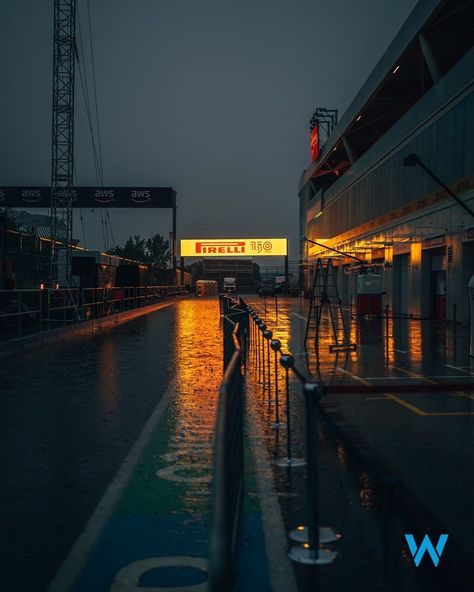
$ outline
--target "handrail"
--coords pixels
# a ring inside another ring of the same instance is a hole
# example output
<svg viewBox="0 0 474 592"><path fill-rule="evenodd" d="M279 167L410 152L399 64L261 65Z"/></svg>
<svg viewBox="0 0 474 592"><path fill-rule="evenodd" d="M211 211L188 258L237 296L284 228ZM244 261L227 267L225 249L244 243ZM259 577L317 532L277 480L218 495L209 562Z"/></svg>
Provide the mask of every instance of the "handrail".
<svg viewBox="0 0 474 592"><path fill-rule="evenodd" d="M0 290L0 338L3 342L42 333L58 327L111 315L162 301L165 297L171 297L185 292L185 288L178 286L141 286L129 287L50 289Z"/></svg>
<svg viewBox="0 0 474 592"><path fill-rule="evenodd" d="M240 320L235 321L229 316L245 315L247 311L238 309L238 305L221 298L221 308L229 315L224 317L224 350L229 347L225 340L232 342L233 351L229 358L225 350L224 357L228 357L219 391L219 398L215 433L214 454L212 513L210 536L209 585L209 592L231 592L233 588L233 557L243 483L243 460L242 375L242 365L246 335ZM233 328L229 337L229 327Z"/></svg>

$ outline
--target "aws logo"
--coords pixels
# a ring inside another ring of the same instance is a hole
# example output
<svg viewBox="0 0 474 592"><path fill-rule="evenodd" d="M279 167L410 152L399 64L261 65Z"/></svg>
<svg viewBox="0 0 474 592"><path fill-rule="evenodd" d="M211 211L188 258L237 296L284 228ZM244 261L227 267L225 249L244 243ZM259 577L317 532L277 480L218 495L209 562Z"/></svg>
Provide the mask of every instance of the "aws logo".
<svg viewBox="0 0 474 592"><path fill-rule="evenodd" d="M97 202L102 203L110 203L114 201L115 199L113 190L96 190L94 193L94 197Z"/></svg>
<svg viewBox="0 0 474 592"><path fill-rule="evenodd" d="M42 196L41 195L41 191L38 189L24 189L21 193L22 200L28 203L35 203L41 201Z"/></svg>
<svg viewBox="0 0 474 592"><path fill-rule="evenodd" d="M132 190L131 193L131 199L136 203L141 203L139 204L147 203L151 201L151 197L150 192L149 190Z"/></svg>

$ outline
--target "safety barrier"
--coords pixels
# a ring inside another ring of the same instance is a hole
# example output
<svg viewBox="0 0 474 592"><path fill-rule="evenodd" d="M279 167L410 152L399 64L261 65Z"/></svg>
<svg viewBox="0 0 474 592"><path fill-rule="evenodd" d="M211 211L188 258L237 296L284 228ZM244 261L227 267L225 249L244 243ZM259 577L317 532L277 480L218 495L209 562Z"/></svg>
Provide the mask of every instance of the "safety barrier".
<svg viewBox="0 0 474 592"><path fill-rule="evenodd" d="M233 588L234 574L233 563L234 549L243 484L243 436L242 393L243 379L242 368L244 363L247 332L248 315L245 308L239 306L239 302L227 297L219 297L224 326L224 375L220 389L215 436L214 453L213 494L210 540L209 585L209 592L230 592Z"/></svg>
<svg viewBox="0 0 474 592"><path fill-rule="evenodd" d="M185 289L179 286L147 286L143 287L124 287L77 289L0 290L0 340L6 341L42 333L60 327L64 327L79 322L98 318L157 303L173 296L185 293Z"/></svg>
<svg viewBox="0 0 474 592"><path fill-rule="evenodd" d="M259 381L268 393L268 403L275 403L275 416L271 426L275 429L286 428L287 457L275 460L277 465L289 468L306 466L307 474L306 513L306 526L299 525L289 533L289 538L299 544L292 547L289 555L292 560L299 563L320 565L330 563L335 559L337 553L331 549L323 548L322 544L335 542L341 537L329 527L319 527L318 434L319 402L324 393L324 387L320 384L308 381L304 375L296 366L293 356L282 351L280 340L274 338L273 333L250 306L244 303L251 320L249 333L250 337L250 356L256 367ZM305 408L306 459L295 458L292 453L292 436L291 413L290 382L289 375L290 369L301 385ZM278 374L278 354L280 365L285 369L286 424L280 421L279 399L280 393ZM273 382L274 388L272 393L271 351L273 351ZM273 392L275 397L272 401Z"/></svg>

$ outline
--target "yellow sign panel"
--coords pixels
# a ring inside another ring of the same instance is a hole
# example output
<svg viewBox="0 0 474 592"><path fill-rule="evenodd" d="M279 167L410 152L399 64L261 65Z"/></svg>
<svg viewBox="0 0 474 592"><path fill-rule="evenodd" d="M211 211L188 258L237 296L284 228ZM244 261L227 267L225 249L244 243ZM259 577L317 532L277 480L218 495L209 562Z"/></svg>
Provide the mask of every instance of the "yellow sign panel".
<svg viewBox="0 0 474 592"><path fill-rule="evenodd" d="M242 257L265 256L287 256L287 238L274 238L242 239L237 239L182 239L180 242L180 253L182 257Z"/></svg>

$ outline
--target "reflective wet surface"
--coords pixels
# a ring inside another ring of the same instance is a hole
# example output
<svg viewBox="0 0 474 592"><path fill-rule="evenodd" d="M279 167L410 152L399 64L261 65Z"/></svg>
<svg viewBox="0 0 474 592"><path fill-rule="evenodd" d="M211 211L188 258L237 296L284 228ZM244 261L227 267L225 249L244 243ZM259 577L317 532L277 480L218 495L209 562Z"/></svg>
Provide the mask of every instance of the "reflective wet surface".
<svg viewBox="0 0 474 592"><path fill-rule="evenodd" d="M466 329L438 322L403 319L351 319L348 311L344 311L350 332L350 341L357 343L356 351L331 352L329 346L336 342L328 314L323 314L317 349L311 332L306 354L303 341L309 302L296 299L272 299L246 298L283 345L283 349L292 353L300 370L309 378L335 388L321 400L326 415L322 423L320 478L322 491L323 525L325 516L350 539L350 544L341 543L346 567L363 580L363 567L373 572L374 565L381 565L384 548L381 537L387 515L394 517L389 528L391 538L400 544L400 561L413 567L403 539L403 532L437 535L445 531L451 537L443 558L445 566L450 562L452 571L439 569L435 581L427 576L424 589L444 589L443 573L457 589L469 590L473 581L466 573L474 563L474 546L472 542L471 527L474 514L471 497L474 490L474 478L471 470L474 460L474 369L468 356L468 334ZM304 457L304 411L299 383L292 377L290 384L292 403L292 439L294 455ZM267 427L275 420L275 404L266 405L269 390L261 391L261 371L255 379L262 400L260 412ZM268 430L268 444L277 458L286 455L286 433ZM297 482L306 477L294 469L277 477L284 491L291 492ZM288 506L287 515L304 517L304 488L300 488L301 500L289 497L283 504ZM405 502L392 511L386 501L395 492L395 487ZM372 385L384 386L378 393L368 392ZM326 585L335 585L338 581L335 572ZM285 406L280 403L280 415L285 422ZM384 578L382 570L376 577L379 587ZM409 390L397 391L400 385L410 385ZM281 385L284 369L279 369L279 381ZM345 387L344 392L337 393L337 385ZM377 583L367 581L367 590ZM292 480L293 488L284 486ZM357 507L364 511L357 517ZM346 579L340 585L350 585Z"/></svg>
<svg viewBox="0 0 474 592"><path fill-rule="evenodd" d="M0 359L1 406L0 467L3 477L0 492L1 569L2 589L43 590L54 575L151 414L167 390L176 394L168 423L168 457L160 458L155 470L165 469L172 460L175 470L170 474L186 478L189 472L202 478L183 490L180 508L203 513L208 502L210 470L210 452L218 386L222 373L222 340L217 300L180 300L149 315L94 335L77 337L17 357Z"/></svg>

